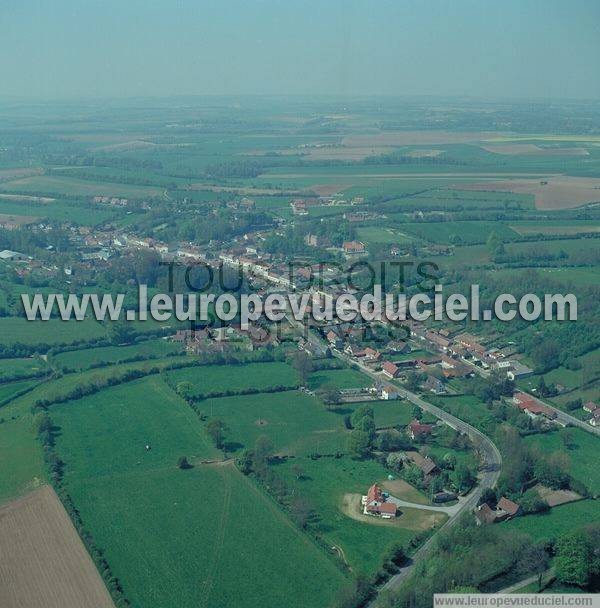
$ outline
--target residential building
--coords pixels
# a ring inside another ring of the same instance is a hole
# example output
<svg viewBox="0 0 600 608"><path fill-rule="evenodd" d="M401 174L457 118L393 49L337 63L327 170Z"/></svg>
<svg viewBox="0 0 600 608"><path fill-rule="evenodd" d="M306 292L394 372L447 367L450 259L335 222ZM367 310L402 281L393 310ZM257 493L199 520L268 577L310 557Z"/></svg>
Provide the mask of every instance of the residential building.
<svg viewBox="0 0 600 608"><path fill-rule="evenodd" d="M369 347L368 347L364 349L365 355L365 359L371 361L378 361L380 360L382 356L380 352L376 350Z"/></svg>
<svg viewBox="0 0 600 608"><path fill-rule="evenodd" d="M419 421L415 420L408 425L407 430L409 437L413 440L429 436L432 433L434 426L430 424L421 424Z"/></svg>
<svg viewBox="0 0 600 608"><path fill-rule="evenodd" d="M389 361L385 361L382 366L383 374L390 378L397 378L401 370L393 363Z"/></svg>
<svg viewBox="0 0 600 608"><path fill-rule="evenodd" d="M501 518L504 513L504 519L509 519L521 514L522 511L520 505L504 497L503 497L498 501L496 510L500 513Z"/></svg>
<svg viewBox="0 0 600 608"><path fill-rule="evenodd" d="M446 390L443 382L437 378L433 376L429 375L426 380L423 386L427 390L433 393L438 394L443 394Z"/></svg>
<svg viewBox="0 0 600 608"><path fill-rule="evenodd" d="M381 398L384 400L394 400L399 398L399 393L397 388L389 384L387 384L382 387L381 392Z"/></svg>
<svg viewBox="0 0 600 608"><path fill-rule="evenodd" d="M363 513L365 514L379 516L385 519L389 519L395 517L397 513L397 505L388 500L377 484L373 484L369 489L367 495L362 497Z"/></svg>
<svg viewBox="0 0 600 608"><path fill-rule="evenodd" d="M553 421L556 417L556 413L552 409L540 402L535 398L527 393L517 392L513 396L513 403L520 409L532 417L541 415Z"/></svg>
<svg viewBox="0 0 600 608"><path fill-rule="evenodd" d="M357 241L347 241L343 243L343 248L344 252L348 255L352 255L365 253L366 251L364 243Z"/></svg>

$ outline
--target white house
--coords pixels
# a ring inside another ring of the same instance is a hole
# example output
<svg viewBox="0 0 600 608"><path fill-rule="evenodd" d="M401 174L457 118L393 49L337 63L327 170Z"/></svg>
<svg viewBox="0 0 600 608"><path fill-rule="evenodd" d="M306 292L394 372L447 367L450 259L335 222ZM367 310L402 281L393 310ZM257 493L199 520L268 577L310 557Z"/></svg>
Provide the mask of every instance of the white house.
<svg viewBox="0 0 600 608"><path fill-rule="evenodd" d="M394 400L399 398L399 394L398 389L391 385L387 384L382 387L381 392L381 399L386 400Z"/></svg>

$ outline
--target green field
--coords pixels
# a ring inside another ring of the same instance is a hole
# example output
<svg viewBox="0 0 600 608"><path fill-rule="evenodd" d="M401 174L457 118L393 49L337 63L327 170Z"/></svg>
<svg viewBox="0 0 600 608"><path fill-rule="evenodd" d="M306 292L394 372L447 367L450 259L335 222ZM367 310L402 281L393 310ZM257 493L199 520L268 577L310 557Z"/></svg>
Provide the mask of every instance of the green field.
<svg viewBox="0 0 600 608"><path fill-rule="evenodd" d="M346 450L347 436L341 415L326 410L323 404L317 399L299 391L287 391L276 393L267 393L208 399L201 402L198 407L207 416L220 418L228 425L227 441L246 447L251 448L258 437L262 435L269 437L277 451L288 454L331 453Z"/></svg>
<svg viewBox="0 0 600 608"><path fill-rule="evenodd" d="M485 427L490 421L492 417L485 404L475 397L467 395L452 397L427 397L427 399L442 409L462 420L480 429Z"/></svg>
<svg viewBox="0 0 600 608"><path fill-rule="evenodd" d="M414 236L403 232L401 229L384 227L370 226L357 228L357 239L368 244L399 245L403 245L411 243L415 240Z"/></svg>
<svg viewBox="0 0 600 608"><path fill-rule="evenodd" d="M555 539L562 534L600 520L600 507L598 501L589 499L555 507L546 513L536 514L519 517L499 525L504 528L517 530L528 533L536 540L544 540Z"/></svg>
<svg viewBox="0 0 600 608"><path fill-rule="evenodd" d="M550 235L563 234L567 235L600 231L600 226L598 222L589 220L584 220L575 222L567 220L545 220L547 221L524 222L511 222L510 227L521 235L538 234Z"/></svg>
<svg viewBox="0 0 600 608"><path fill-rule="evenodd" d="M158 187L142 186L127 184L113 183L101 181L95 182L74 178L60 176L40 175L10 181L0 184L0 190L11 192L39 194L38 193L73 196L98 196L133 197L149 197L162 195L164 189Z"/></svg>
<svg viewBox="0 0 600 608"><path fill-rule="evenodd" d="M597 268L560 268L552 269L540 269L540 272L547 275L550 279L568 283L572 283L577 286L596 285L600 282L600 270Z"/></svg>
<svg viewBox="0 0 600 608"><path fill-rule="evenodd" d="M176 370L168 373L170 382L176 385L181 382L190 382L198 394L233 392L251 389L263 390L279 386L289 388L297 386L297 375L292 367L282 362L274 362L270 363L250 363L242 365L215 365Z"/></svg>
<svg viewBox="0 0 600 608"><path fill-rule="evenodd" d="M600 449L600 438L578 428L560 429L553 432L528 436L525 440L528 444L536 446L543 452L563 452L568 456L570 463L570 474L585 485L594 495L600 495L600 471L595 457ZM566 449L563 439L568 434L573 440Z"/></svg>
<svg viewBox="0 0 600 608"><path fill-rule="evenodd" d="M409 402L400 400L380 400L376 401L364 402L373 409L374 413L375 423L377 428L397 426L405 426L413 420L413 414L412 416L413 406ZM345 406L354 410L362 404L345 404Z"/></svg>
<svg viewBox="0 0 600 608"><path fill-rule="evenodd" d="M415 235L426 240L438 243L448 244L455 242L470 244L485 243L491 233L495 233L499 238L509 240L517 238L518 234L508 226L499 222L487 221L453 221L451 222L440 222L406 223L398 226L401 230Z"/></svg>
<svg viewBox="0 0 600 608"><path fill-rule="evenodd" d="M319 517L319 525L328 543L341 548L348 562L354 569L371 574L381 565L382 556L391 545L398 543L404 545L419 532L430 529L432 517L425 512L406 508L396 520L382 524L382 520L375 520L371 523L353 519L344 513L344 495L349 494L364 494L373 483L385 480L389 471L375 461L355 461L345 457L340 459L324 458L316 461L308 458L299 458L288 461L276 469L289 480L294 478L293 465L299 465L304 472L305 478L298 482L298 490L314 507Z"/></svg>
<svg viewBox="0 0 600 608"><path fill-rule="evenodd" d="M36 380L22 380L18 381L2 384L0 384L0 404L8 401L17 395L35 386L39 382Z"/></svg>
<svg viewBox="0 0 600 608"><path fill-rule="evenodd" d="M89 205L83 202L72 204L59 200L46 204L35 203L28 201L20 201L8 200L0 198L0 214L32 217L41 219L46 218L56 221L68 221L84 225L93 226L122 215L122 211L116 209Z"/></svg>
<svg viewBox="0 0 600 608"><path fill-rule="evenodd" d="M23 344L29 346L70 344L89 341L105 337L106 329L96 321L89 319L79 322L68 322L52 319L48 321L28 321L24 318L6 317L0 319L0 346L8 346L16 344Z"/></svg>
<svg viewBox="0 0 600 608"><path fill-rule="evenodd" d="M33 419L30 409L31 401L28 393L0 409L0 417L3 421L0 425L0 460L3 464L0 468L0 504L5 501L21 495L35 488L46 480L46 473L44 465L41 446L35 437Z"/></svg>
<svg viewBox="0 0 600 608"><path fill-rule="evenodd" d="M38 375L41 372L46 372L49 368L43 360L36 358L14 358L12 359L0 359L0 380L7 378L25 378Z"/></svg>
<svg viewBox="0 0 600 608"><path fill-rule="evenodd" d="M161 339L140 342L132 345L119 347L113 346L68 351L54 355L52 359L53 363L60 367L82 370L101 363L118 363L138 356L156 358L164 357L170 354L181 352L181 347L175 343Z"/></svg>
<svg viewBox="0 0 600 608"><path fill-rule="evenodd" d="M247 606L280 606L293 597L295 606L310 608L330 602L344 581L343 575L325 553L291 524L280 510L231 465L218 466L197 464L191 470L181 471L174 466L178 457L185 453L192 461L217 455L207 440L196 416L159 378L150 378L107 390L100 394L53 409L53 417L62 430L56 448L67 463L65 482L96 542L106 549L106 556L134 607L181 608ZM153 446L149 452L143 448L146 444Z"/></svg>
<svg viewBox="0 0 600 608"><path fill-rule="evenodd" d="M319 370L312 373L309 379L308 384L309 388L315 390L327 385L332 385L339 389L359 388L363 388L371 386L372 382L367 376L356 370L352 369L335 369L333 370Z"/></svg>
<svg viewBox="0 0 600 608"><path fill-rule="evenodd" d="M169 364L175 360L187 360L185 359L170 358L165 360L133 363L69 374L43 382L32 380L1 385L6 390L10 390L12 394L6 394L11 401L0 409L0 418L5 420L0 425L0 462L12 463L8 466L0 466L0 502L19 495L36 486L40 480L47 479L42 457L41 444L37 441L31 406L38 400L45 399L50 400L64 396L78 386L94 382L103 382L108 378L131 369L142 369ZM15 396L28 387L32 389L21 396ZM14 390L15 384L19 387L18 391Z"/></svg>

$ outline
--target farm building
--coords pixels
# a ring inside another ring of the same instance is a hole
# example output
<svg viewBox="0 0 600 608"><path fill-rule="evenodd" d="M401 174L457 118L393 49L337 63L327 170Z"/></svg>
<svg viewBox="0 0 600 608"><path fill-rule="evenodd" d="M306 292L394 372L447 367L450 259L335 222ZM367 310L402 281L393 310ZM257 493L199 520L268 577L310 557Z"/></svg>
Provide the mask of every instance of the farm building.
<svg viewBox="0 0 600 608"><path fill-rule="evenodd" d="M437 378L433 376L428 376L424 384L425 389L436 394L441 394L445 392L445 387L442 381Z"/></svg>
<svg viewBox="0 0 600 608"><path fill-rule="evenodd" d="M425 335L426 339L433 344L442 350L446 352L452 343L452 340L445 337L436 332L432 331L428 331Z"/></svg>
<svg viewBox="0 0 600 608"><path fill-rule="evenodd" d="M457 499L457 493L444 490L436 493L433 495L432 500L435 503L442 503L451 501Z"/></svg>
<svg viewBox="0 0 600 608"><path fill-rule="evenodd" d="M27 255L17 252L9 250L0 251L0 260L7 261L23 261L29 259Z"/></svg>
<svg viewBox="0 0 600 608"><path fill-rule="evenodd" d="M475 517L478 525L482 525L494 523L497 521L497 513L486 503L481 504L483 505L478 506L475 512Z"/></svg>

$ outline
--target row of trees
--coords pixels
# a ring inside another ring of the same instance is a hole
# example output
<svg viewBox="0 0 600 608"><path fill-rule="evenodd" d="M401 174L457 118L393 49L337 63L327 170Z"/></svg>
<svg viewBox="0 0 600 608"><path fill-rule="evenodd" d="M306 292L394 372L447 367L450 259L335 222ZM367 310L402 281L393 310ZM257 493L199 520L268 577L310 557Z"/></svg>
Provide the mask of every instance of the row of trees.
<svg viewBox="0 0 600 608"><path fill-rule="evenodd" d="M125 594L120 580L114 575L102 549L98 545L90 531L85 527L80 514L64 483L65 462L61 459L56 450L56 438L58 431L51 418L46 412L38 412L34 418L34 422L38 438L42 445L45 463L50 475L50 479L60 499L103 578L117 608L125 608L131 605Z"/></svg>

